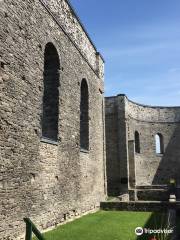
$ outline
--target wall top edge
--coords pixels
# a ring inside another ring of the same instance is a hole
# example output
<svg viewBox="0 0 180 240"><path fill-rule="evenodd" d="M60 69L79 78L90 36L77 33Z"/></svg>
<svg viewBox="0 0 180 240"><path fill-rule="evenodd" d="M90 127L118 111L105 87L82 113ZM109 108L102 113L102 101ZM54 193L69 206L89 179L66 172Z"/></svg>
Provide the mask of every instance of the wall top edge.
<svg viewBox="0 0 180 240"><path fill-rule="evenodd" d="M96 52L96 54L100 55L100 56L103 61L104 62L105 62L104 57L102 55L97 49L95 45L87 31L85 27L77 13L75 9L72 5L70 1L71 0L65 0L69 6L72 12L76 18L82 28L90 42L94 48Z"/></svg>
<svg viewBox="0 0 180 240"><path fill-rule="evenodd" d="M130 100L126 94L119 94L115 96L110 96L104 97L107 99L112 98L125 97L128 101L129 102L130 102L138 106L146 107L146 108L161 109L167 109L165 108L169 109L173 109L175 108L175 109L179 108L180 110L180 106L160 106L150 105L146 104L138 103L132 100Z"/></svg>

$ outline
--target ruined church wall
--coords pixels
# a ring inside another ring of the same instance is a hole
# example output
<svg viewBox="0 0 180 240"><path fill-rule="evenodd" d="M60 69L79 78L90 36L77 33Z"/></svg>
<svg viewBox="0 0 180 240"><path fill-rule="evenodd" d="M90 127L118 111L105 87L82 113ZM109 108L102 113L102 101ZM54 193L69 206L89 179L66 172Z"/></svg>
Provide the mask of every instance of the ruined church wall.
<svg viewBox="0 0 180 240"><path fill-rule="evenodd" d="M118 135L117 114L117 104L115 96L110 98L106 98L105 101L105 117L106 147L106 155L107 163L106 161L107 177L107 190L109 195L116 195L119 193L120 189L120 164L118 156Z"/></svg>
<svg viewBox="0 0 180 240"><path fill-rule="evenodd" d="M103 130L104 124L103 107L103 74L99 74L98 69L103 69L103 60L88 44L85 55L81 50L80 41L75 44L54 19L39 0L16 1L2 0L0 8L0 89L0 203L0 239L16 239L25 232L24 217L30 217L40 229L46 229L74 216L95 208L99 206L100 201L104 200L106 192L105 187L104 137ZM60 59L59 114L59 132L57 144L46 143L41 141L41 122L43 89L44 55L45 45L51 41L57 49ZM87 79L89 91L89 139L90 145L89 152L80 152L79 140L80 136L80 85L83 78ZM67 14L72 20L74 15L70 15L70 9ZM65 15L64 11L59 10L59 15Z"/></svg>
<svg viewBox="0 0 180 240"><path fill-rule="evenodd" d="M123 96L105 97L105 126L106 132L106 152L107 174L107 186L108 194L117 196L121 193L127 193L128 185L128 173L127 150L127 138L125 118L125 102Z"/></svg>
<svg viewBox="0 0 180 240"><path fill-rule="evenodd" d="M101 69L96 68L98 67L98 61L97 57L98 53L95 46L90 38L83 25L79 19L70 3L70 1L64 0L41 0L46 7L53 13L53 15L56 19L58 21L62 24L63 29L66 31L73 41L79 48L84 56L87 58L89 63L90 63L94 70L98 72L100 70L101 75L105 74L104 73L104 69L103 64L101 64L100 68ZM102 62L103 60L101 56L100 57L100 62L102 63Z"/></svg>
<svg viewBox="0 0 180 240"><path fill-rule="evenodd" d="M128 191L136 186L165 185L169 183L170 178L175 178L179 185L180 179L179 180L180 161L180 150L179 146L180 136L180 107L156 107L143 105L130 101L125 95L121 94L120 95L106 98L106 145L107 167L107 181L111 183L109 186L108 193L118 195L124 193L128 193ZM164 144L164 154L156 154L155 135L158 133L162 134ZM138 131L140 138L140 153L132 153L132 145L135 139L134 135L135 131ZM136 167L133 172L132 165ZM127 176L128 186L125 182Z"/></svg>
<svg viewBox="0 0 180 240"><path fill-rule="evenodd" d="M127 124L128 140L134 140L134 134L136 130L140 135L140 153L135 153L136 179L136 186L145 185L165 185L169 183L170 178L175 178L178 182L180 181L178 173L180 169L180 148L178 147L178 143L180 139L180 107L155 107L143 105L138 104L131 101L126 98L126 114ZM155 135L159 133L162 134L163 138L164 154L157 154L156 151Z"/></svg>

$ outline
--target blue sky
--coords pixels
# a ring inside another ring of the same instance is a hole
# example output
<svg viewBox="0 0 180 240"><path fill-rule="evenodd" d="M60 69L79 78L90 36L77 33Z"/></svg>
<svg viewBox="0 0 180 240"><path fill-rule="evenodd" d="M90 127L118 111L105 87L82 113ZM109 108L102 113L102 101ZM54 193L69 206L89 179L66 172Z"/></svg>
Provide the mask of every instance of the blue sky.
<svg viewBox="0 0 180 240"><path fill-rule="evenodd" d="M100 0L70 0L73 6L78 14L91 38L104 57L106 62L105 69L105 95L108 96L116 95L120 93L125 93L130 99L140 103L155 105L165 105L169 106L176 105L180 105L180 0L114 0L110 1Z"/></svg>

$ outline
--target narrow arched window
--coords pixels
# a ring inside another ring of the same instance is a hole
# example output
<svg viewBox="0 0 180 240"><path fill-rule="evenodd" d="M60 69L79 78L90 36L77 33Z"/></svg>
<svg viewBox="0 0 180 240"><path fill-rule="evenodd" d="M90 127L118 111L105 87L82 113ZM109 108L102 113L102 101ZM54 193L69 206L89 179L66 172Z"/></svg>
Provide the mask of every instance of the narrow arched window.
<svg viewBox="0 0 180 240"><path fill-rule="evenodd" d="M89 150L89 98L88 87L87 83L85 79L83 79L81 83L80 103L80 148L85 150Z"/></svg>
<svg viewBox="0 0 180 240"><path fill-rule="evenodd" d="M159 133L155 135L155 139L156 149L156 154L163 154L164 150L164 145L163 138L162 134Z"/></svg>
<svg viewBox="0 0 180 240"><path fill-rule="evenodd" d="M50 140L57 141L58 137L58 129L59 107L59 72L60 66L59 57L57 51L55 47L52 43L48 43L45 48L44 57L44 85L43 104L42 125L42 137Z"/></svg>
<svg viewBox="0 0 180 240"><path fill-rule="evenodd" d="M135 151L136 153L140 153L140 137L138 131L135 131L135 137L134 135L135 141Z"/></svg>

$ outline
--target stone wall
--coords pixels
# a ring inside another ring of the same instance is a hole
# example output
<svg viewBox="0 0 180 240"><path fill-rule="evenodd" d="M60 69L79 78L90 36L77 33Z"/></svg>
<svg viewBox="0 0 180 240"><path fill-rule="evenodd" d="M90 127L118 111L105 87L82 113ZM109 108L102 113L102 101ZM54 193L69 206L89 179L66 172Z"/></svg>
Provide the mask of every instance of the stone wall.
<svg viewBox="0 0 180 240"><path fill-rule="evenodd" d="M74 215L77 215L99 206L100 201L104 200L106 194L105 183L104 127L103 104L103 60L92 44L81 26L74 13L66 1L47 1L49 9L39 0L16 1L10 0L2 0L0 5L0 89L0 203L0 239L17 239L24 234L25 228L23 217L30 217L40 229L46 229L59 223ZM42 129L41 125L42 119L43 100L44 56L45 46L50 42L54 45L58 53L60 62L59 75L59 108L58 141L50 141L42 138ZM89 92L89 151L80 152L80 92L82 79L86 79ZM75 31L80 38L75 36Z"/></svg>
<svg viewBox="0 0 180 240"><path fill-rule="evenodd" d="M45 6L48 10L50 10L54 17L61 25L65 31L70 37L75 45L80 49L82 54L87 58L88 62L94 70L101 73L101 75L104 75L104 70L102 62L103 60L101 56L97 51L95 46L90 38L83 25L80 21L74 10L70 4L70 2L66 0L41 0L41 1ZM99 61L101 62L100 66L97 65L99 65Z"/></svg>
<svg viewBox="0 0 180 240"><path fill-rule="evenodd" d="M124 120L125 118L124 100L119 98L113 97L107 97L105 100L105 108L106 144L106 149L107 171L107 186L109 195L117 195L121 193L126 193L128 186L128 172L127 151L127 146L126 141L127 143L126 124ZM121 161L122 158L125 161Z"/></svg>
<svg viewBox="0 0 180 240"><path fill-rule="evenodd" d="M153 201L155 202L147 201L142 201L140 202L102 202L101 205L101 209L105 211L123 211L144 212L166 212L168 208L169 209L178 209L178 205L177 207L176 203L170 203L166 201L163 202L159 201Z"/></svg>
<svg viewBox="0 0 180 240"><path fill-rule="evenodd" d="M114 118L116 128L113 132L107 121L106 128L106 132L107 138L106 142L107 146L107 181L111 181L112 177L109 178L110 175L117 179L120 178L120 183L111 183L119 185L115 187L120 189L119 194L125 193L130 193L131 189L137 188L140 186L151 186L158 185L160 188L169 183L170 178L176 179L178 185L180 182L179 174L180 168L180 150L178 143L180 140L180 107L155 107L138 104L131 101L123 94L115 97L106 98L106 119ZM156 150L155 135L159 133L163 138L164 153L157 155ZM132 145L135 145L135 131L139 132L140 149L140 153L136 153ZM111 154L114 147L119 144L120 148L113 154ZM119 165L118 171L114 172L110 170ZM128 175L128 187L125 181L125 176ZM116 106L116 113L111 114L114 108L113 106ZM151 191L150 196L157 191ZM109 194L113 193L110 189ZM118 132L120 136L116 136Z"/></svg>
<svg viewBox="0 0 180 240"><path fill-rule="evenodd" d="M107 172L107 188L109 195L117 195L120 191L120 187L119 189L120 183L120 162L118 156L118 131L117 133L118 128L117 123L118 123L117 116L117 104L114 98L108 98L108 102L106 98L105 103L105 120L106 140L106 146Z"/></svg>
<svg viewBox="0 0 180 240"><path fill-rule="evenodd" d="M169 183L170 178L175 178L179 184L180 182L179 174L180 166L180 148L178 147L178 143L180 140L180 107L155 107L142 105L134 103L126 98L126 110L127 132L129 140L134 140L134 132L137 131L140 136L140 153L135 153L136 179L136 185L165 185ZM156 148L155 135L159 133L163 136L164 154L156 154Z"/></svg>

